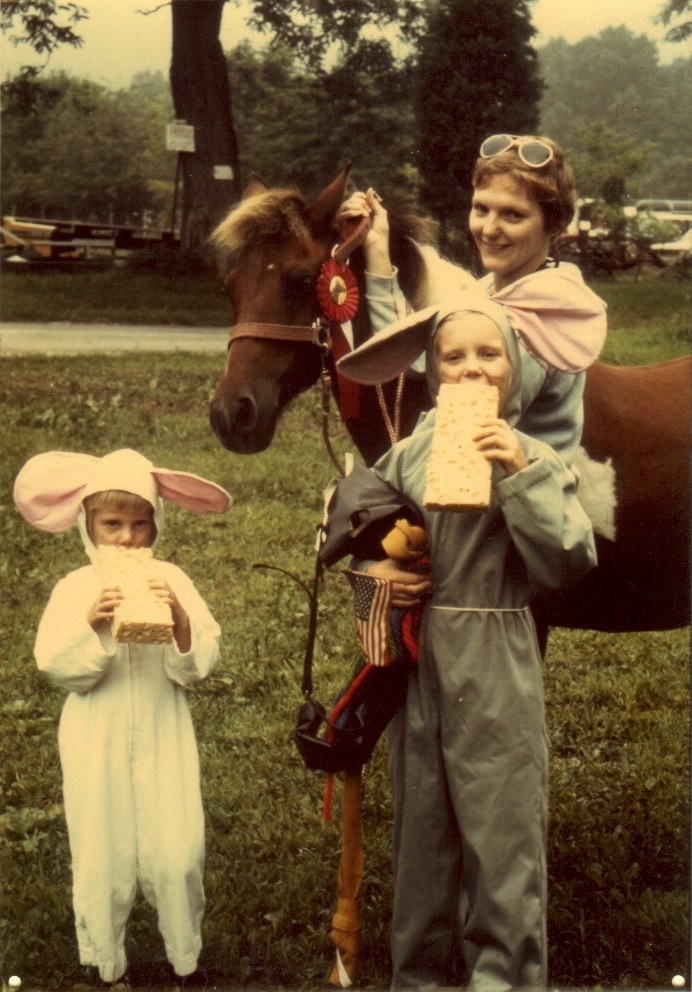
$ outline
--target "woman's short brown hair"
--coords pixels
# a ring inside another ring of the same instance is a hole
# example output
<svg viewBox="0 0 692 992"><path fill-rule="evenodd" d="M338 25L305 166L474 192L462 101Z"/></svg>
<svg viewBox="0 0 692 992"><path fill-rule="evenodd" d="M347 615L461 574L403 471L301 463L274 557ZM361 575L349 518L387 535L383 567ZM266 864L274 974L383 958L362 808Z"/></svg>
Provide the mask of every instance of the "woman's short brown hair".
<svg viewBox="0 0 692 992"><path fill-rule="evenodd" d="M546 137L526 136L533 137L547 145L553 150L553 159L545 166L534 168L523 164L514 148L486 159L478 158L471 180L474 188L482 188L495 175L508 175L523 187L538 203L543 214L546 231L553 237L563 232L573 217L576 205L576 192L574 174L566 162L561 148L551 139Z"/></svg>
<svg viewBox="0 0 692 992"><path fill-rule="evenodd" d="M126 491L116 490L105 490L88 495L83 502L86 513L86 526L89 537L93 542L93 533L92 524L95 513L100 510L110 510L116 512L125 511L148 516L154 523L154 509L149 501L140 496ZM156 536L156 528L154 524L154 533Z"/></svg>

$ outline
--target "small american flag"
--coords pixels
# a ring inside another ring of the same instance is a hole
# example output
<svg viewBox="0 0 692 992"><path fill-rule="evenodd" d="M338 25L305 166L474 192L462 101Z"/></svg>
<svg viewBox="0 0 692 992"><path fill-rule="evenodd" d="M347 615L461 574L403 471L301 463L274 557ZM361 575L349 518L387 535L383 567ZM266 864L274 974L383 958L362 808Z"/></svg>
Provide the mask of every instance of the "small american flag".
<svg viewBox="0 0 692 992"><path fill-rule="evenodd" d="M391 581L347 569L345 573L354 591L356 626L358 638L366 662L374 666L384 666L391 663L390 632L391 600L393 586Z"/></svg>

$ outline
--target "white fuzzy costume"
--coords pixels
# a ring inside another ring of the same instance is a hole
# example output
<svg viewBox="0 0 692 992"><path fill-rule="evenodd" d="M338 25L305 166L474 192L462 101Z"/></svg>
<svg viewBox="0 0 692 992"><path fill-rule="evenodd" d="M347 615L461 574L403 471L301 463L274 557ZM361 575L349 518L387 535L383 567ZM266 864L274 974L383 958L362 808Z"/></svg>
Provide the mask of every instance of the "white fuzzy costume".
<svg viewBox="0 0 692 992"><path fill-rule="evenodd" d="M152 504L158 536L161 532L163 509L162 494L198 512L219 511L226 508L229 496L219 487L190 475L155 469L142 455L128 449L99 459L60 451L37 456L22 469L15 487L15 501L26 519L45 530L63 530L77 519L90 563L58 581L39 625L35 653L39 669L69 693L60 719L59 738L65 807L73 865L73 900L81 964L97 966L104 981L117 981L126 972L125 929L139 883L146 898L156 909L168 959L179 976L195 971L201 947L201 922L205 903L203 887L204 831L196 740L184 688L208 676L217 660L220 630L190 579L175 565L160 561L160 572L190 618L192 642L189 652L181 654L176 644L120 644L105 629L97 634L87 621L87 611L99 596L104 583L94 567L96 549L87 534L82 500L90 493L116 489L135 493Z"/></svg>

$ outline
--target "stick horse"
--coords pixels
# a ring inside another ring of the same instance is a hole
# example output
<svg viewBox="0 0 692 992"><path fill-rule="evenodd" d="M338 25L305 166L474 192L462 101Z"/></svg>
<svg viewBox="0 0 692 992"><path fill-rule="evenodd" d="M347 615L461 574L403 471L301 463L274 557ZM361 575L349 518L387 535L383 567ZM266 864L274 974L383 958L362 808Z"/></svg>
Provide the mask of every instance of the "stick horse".
<svg viewBox="0 0 692 992"><path fill-rule="evenodd" d="M229 268L225 283L234 315L226 366L211 402L210 423L221 443L232 452L250 454L264 450L270 445L280 413L295 396L321 379L331 382L343 422L366 464L372 464L397 436L409 435L421 412L432 404L423 377L408 376L404 381L376 388L356 386L334 372L345 345L340 312L331 324L324 319L324 266L347 246L334 220L345 196L347 168L309 205L297 190L269 189L259 177L253 177L240 203L218 227L213 237ZM584 397L585 415L580 468L582 479L580 494L597 532L599 565L567 592L540 595L532 605L541 646L544 650L550 625L605 631L664 630L688 623L688 429L692 376L691 360L682 359L648 367L618 368L596 363L588 369ZM361 785L359 768L344 773L338 899L331 935L337 956L328 981L335 987L349 987L358 971L360 913L358 899L362 876ZM471 285L473 277L433 252L433 225L388 201L390 252L404 294L416 310L439 297L442 284ZM350 317L353 347L370 337L367 306L360 304ZM353 248L347 264L358 288L354 298L365 299L363 249Z"/></svg>

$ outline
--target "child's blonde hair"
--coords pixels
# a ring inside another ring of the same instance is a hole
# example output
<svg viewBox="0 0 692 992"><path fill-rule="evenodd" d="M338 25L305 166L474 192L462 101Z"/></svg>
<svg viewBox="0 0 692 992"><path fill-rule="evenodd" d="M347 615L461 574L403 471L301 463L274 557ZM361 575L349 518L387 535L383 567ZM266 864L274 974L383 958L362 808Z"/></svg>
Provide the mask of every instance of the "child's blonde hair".
<svg viewBox="0 0 692 992"><path fill-rule="evenodd" d="M109 510L117 512L125 511L148 516L154 526L154 539L157 533L154 521L154 509L149 501L135 494L121 490L105 490L88 495L83 502L86 513L86 527L89 538L93 541L93 519L96 512L100 510Z"/></svg>

